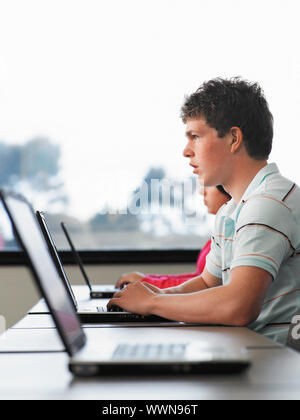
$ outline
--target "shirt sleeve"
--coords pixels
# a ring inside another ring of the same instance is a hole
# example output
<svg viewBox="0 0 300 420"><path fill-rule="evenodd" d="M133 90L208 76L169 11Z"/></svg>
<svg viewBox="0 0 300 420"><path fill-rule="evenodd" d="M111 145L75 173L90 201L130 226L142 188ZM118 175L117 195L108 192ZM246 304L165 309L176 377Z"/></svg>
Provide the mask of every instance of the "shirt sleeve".
<svg viewBox="0 0 300 420"><path fill-rule="evenodd" d="M206 262L206 258L211 248L211 239L207 241L207 242L203 247L201 250L201 251L198 256L196 267L197 275L200 275L203 271L205 267Z"/></svg>
<svg viewBox="0 0 300 420"><path fill-rule="evenodd" d="M179 285L188 280L201 274L204 268L206 261L206 257L210 250L211 246L211 241L209 240L203 247L198 256L197 261L196 268L196 272L172 275L168 275L148 274L141 280L147 282L156 286L163 289L163 288L174 287Z"/></svg>
<svg viewBox="0 0 300 420"><path fill-rule="evenodd" d="M142 282L147 282L156 286L162 289L170 287L174 287L179 285L186 281L190 280L192 278L197 276L198 275L195 271L195 273L188 273L173 275L157 275L147 274L142 280Z"/></svg>
<svg viewBox="0 0 300 420"><path fill-rule="evenodd" d="M292 242L292 233L295 228L295 223L290 211L285 204L271 197L257 197L246 201L240 213L236 228L233 246L233 256L230 269L239 266L253 266L261 268L269 272L275 279L283 261L290 257L294 252L294 248Z"/></svg>

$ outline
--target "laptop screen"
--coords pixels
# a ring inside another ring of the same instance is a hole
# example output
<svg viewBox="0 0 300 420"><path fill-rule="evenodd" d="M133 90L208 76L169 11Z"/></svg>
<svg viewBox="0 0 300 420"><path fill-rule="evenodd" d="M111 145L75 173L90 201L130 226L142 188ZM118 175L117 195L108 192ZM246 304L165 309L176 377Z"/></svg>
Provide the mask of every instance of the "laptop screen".
<svg viewBox="0 0 300 420"><path fill-rule="evenodd" d="M36 216L43 234L48 246L50 253L55 264L63 280L65 286L72 299L75 309L77 306L77 302L71 286L68 279L61 262L55 245L49 230L44 216L42 212L38 211L36 211Z"/></svg>
<svg viewBox="0 0 300 420"><path fill-rule="evenodd" d="M35 279L54 319L56 326L69 354L72 355L85 343L85 336L70 297L53 261L49 253L49 249L38 224L33 210L31 206L24 198L7 193L1 192L1 197L12 223L16 237L22 247L29 258Z"/></svg>

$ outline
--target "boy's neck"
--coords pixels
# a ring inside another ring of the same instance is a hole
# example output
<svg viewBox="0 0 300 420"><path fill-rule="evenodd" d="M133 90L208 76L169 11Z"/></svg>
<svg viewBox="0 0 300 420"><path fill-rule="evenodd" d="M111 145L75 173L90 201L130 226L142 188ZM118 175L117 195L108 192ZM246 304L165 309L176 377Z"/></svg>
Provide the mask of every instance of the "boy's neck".
<svg viewBox="0 0 300 420"><path fill-rule="evenodd" d="M231 178L227 185L223 185L225 189L233 198L236 204L240 201L244 193L251 182L260 170L268 164L267 160L254 160L252 159L247 162L242 163L236 167L232 174Z"/></svg>

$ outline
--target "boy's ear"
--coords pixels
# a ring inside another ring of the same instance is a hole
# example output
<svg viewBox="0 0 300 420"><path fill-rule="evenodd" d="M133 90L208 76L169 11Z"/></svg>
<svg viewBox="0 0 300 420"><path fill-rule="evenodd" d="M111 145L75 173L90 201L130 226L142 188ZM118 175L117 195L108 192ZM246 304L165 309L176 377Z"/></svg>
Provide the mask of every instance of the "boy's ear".
<svg viewBox="0 0 300 420"><path fill-rule="evenodd" d="M240 128L238 127L233 127L230 129L231 141L230 145L231 147L231 152L234 153L239 150L242 144L243 140L243 134Z"/></svg>

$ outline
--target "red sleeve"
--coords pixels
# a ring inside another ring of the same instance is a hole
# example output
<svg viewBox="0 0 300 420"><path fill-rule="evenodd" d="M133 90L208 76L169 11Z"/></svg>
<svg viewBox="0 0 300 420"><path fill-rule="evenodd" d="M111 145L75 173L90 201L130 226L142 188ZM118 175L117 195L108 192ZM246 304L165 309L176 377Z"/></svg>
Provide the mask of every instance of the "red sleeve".
<svg viewBox="0 0 300 420"><path fill-rule="evenodd" d="M197 269L197 273L198 275L202 273L204 269L206 262L206 257L210 251L211 247L211 238L203 247L200 253L199 254L197 261L197 266L196 264Z"/></svg>
<svg viewBox="0 0 300 420"><path fill-rule="evenodd" d="M174 287L198 275L196 274L198 273L185 273L187 274L167 275L157 275L147 274L142 280L142 282L147 282L156 286L163 289L163 288Z"/></svg>
<svg viewBox="0 0 300 420"><path fill-rule="evenodd" d="M199 254L197 261L197 271L193 273L189 273L170 275L165 275L147 274L142 280L142 282L147 282L156 286L163 289L164 288L173 287L177 286L190 279L197 276L203 271L205 264L206 259L206 255L209 253L210 249L211 241L210 243L210 239L203 248Z"/></svg>

